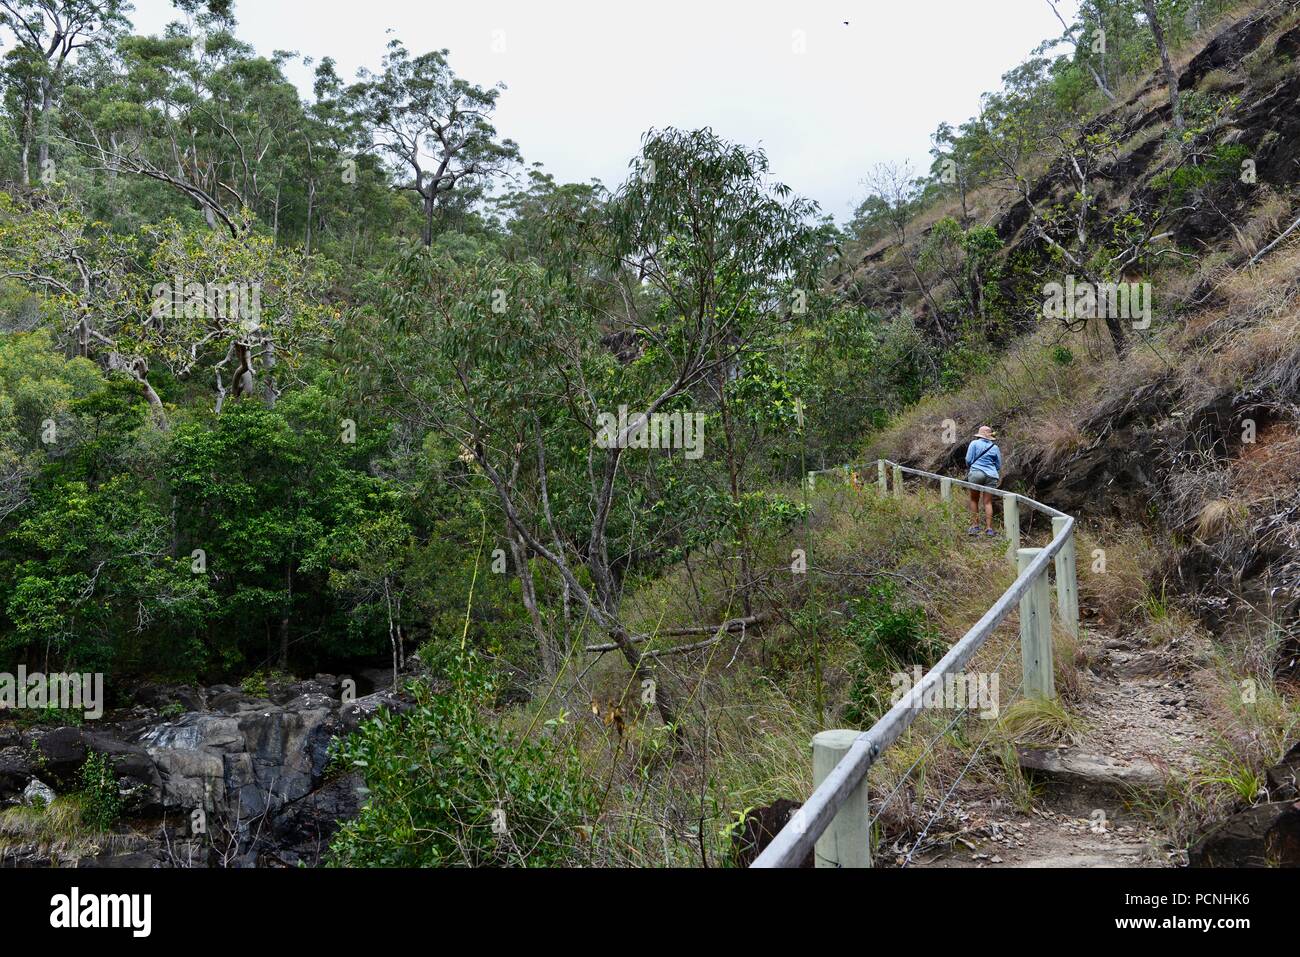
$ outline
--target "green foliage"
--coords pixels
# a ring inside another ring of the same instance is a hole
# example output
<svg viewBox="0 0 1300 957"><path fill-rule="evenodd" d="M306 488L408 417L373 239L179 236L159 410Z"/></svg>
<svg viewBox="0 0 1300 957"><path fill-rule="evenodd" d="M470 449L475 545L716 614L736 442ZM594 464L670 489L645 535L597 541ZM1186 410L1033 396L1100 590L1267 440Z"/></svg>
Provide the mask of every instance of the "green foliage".
<svg viewBox="0 0 1300 957"><path fill-rule="evenodd" d="M84 823L101 831L107 831L117 822L122 810L118 781L107 755L99 752L90 752L80 771L81 788L78 794L82 809L82 819Z"/></svg>
<svg viewBox="0 0 1300 957"><path fill-rule="evenodd" d="M507 732L489 712L496 694L496 680L476 655L469 653L454 657L446 675L451 687L437 694L422 683L413 686L416 707L404 715L381 713L344 740L337 754L337 766L361 772L371 793L360 815L343 826L331 845L333 863L340 866L555 866L575 862L580 830L594 809L594 798L574 751L549 735L533 741Z"/></svg>
<svg viewBox="0 0 1300 957"><path fill-rule="evenodd" d="M1214 148L1210 156L1195 164L1185 163L1152 178L1152 188L1166 193L1173 202L1183 202L1194 191L1215 183L1229 182L1239 176L1242 162L1249 157L1249 149L1243 144L1220 144Z"/></svg>
<svg viewBox="0 0 1300 957"><path fill-rule="evenodd" d="M842 628L842 635L858 652L851 668L851 679L846 716L852 722L866 724L882 713L888 705L889 675L920 665L927 670L942 653L943 647L940 635L928 621L924 609L901 601L897 587L891 581L885 580L873 586L866 596L849 602L849 619Z"/></svg>

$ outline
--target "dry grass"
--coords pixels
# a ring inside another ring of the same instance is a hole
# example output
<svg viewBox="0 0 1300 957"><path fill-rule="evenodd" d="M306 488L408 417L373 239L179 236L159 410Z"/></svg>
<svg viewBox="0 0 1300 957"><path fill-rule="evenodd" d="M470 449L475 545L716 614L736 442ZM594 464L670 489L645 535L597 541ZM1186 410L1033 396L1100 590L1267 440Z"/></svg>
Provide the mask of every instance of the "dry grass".
<svg viewBox="0 0 1300 957"><path fill-rule="evenodd" d="M48 857L57 865L75 864L79 859L105 853L132 851L148 844L146 839L133 833L118 834L101 832L85 824L82 818L82 807L75 795L57 798L47 806L10 808L0 811L0 863L19 857Z"/></svg>
<svg viewBox="0 0 1300 957"><path fill-rule="evenodd" d="M1230 531L1242 527L1249 512L1243 502L1220 498L1207 502L1198 514L1196 521L1196 536L1202 540L1211 540L1219 537Z"/></svg>
<svg viewBox="0 0 1300 957"><path fill-rule="evenodd" d="M1017 701L1003 713L998 727L1009 743L1041 747L1049 747L1067 744L1079 744L1084 727L1080 719L1069 713L1058 700L1029 698Z"/></svg>
<svg viewBox="0 0 1300 957"><path fill-rule="evenodd" d="M1059 410L1045 416L1031 431L1037 439L1041 454L1040 461L1043 467L1049 468L1071 455L1086 445L1088 440L1068 411Z"/></svg>
<svg viewBox="0 0 1300 957"><path fill-rule="evenodd" d="M1056 446L1058 455L1068 445L1085 440L1066 410L1078 407L1096 388L1098 367L1110 361L1103 355L1093 353L1087 332L1069 333L1047 326L1021 340L986 373L974 378L958 392L930 396L898 416L888 428L874 436L864 452L865 458L883 457L914 463L933 471L948 458L954 447L944 439L953 434L949 424L954 424L957 442L963 445L982 423L995 426L1005 457L1012 469L1017 458L1039 454L1046 447ZM1073 358L1064 364L1054 357L1056 348L1067 349Z"/></svg>
<svg viewBox="0 0 1300 957"><path fill-rule="evenodd" d="M1111 626L1132 623L1134 614L1144 611L1149 593L1149 581L1154 571L1159 568L1164 551L1145 530L1121 526L1114 523L1104 523L1093 529L1081 529L1077 540L1079 593L1082 605L1095 612L1104 623Z"/></svg>

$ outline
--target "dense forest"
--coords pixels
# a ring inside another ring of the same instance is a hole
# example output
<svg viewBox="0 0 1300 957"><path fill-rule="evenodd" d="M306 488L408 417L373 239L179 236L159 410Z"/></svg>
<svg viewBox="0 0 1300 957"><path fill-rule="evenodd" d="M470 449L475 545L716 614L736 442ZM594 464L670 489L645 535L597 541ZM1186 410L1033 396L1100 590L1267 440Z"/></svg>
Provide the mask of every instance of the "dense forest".
<svg viewBox="0 0 1300 957"><path fill-rule="evenodd" d="M328 729L334 742L292 794L223 766L199 773L159 757L175 727L110 749L57 706L18 719L10 744L61 767L47 733L81 735L57 792L78 795L82 829L169 814L206 863L264 863L268 839L240 822L342 780L363 780L365 801L320 810L312 855L272 828L286 861L358 864L731 864L754 807L806 790L803 751L811 731L879 717L891 671L926 663L1001 590L996 561L963 585L939 553L951 534L933 512L874 511L845 526L824 518L807 472L860 461L869 446L927 467L957 466L916 417L970 388L1023 374L1054 385L1061 410L1083 391L1079 369L1138 369L1159 331L1105 317L1043 314L1043 284L1067 274L1102 285L1157 277L1157 314L1210 293L1187 275L1214 256L1227 226L1186 225L1222 207L1252 259L1289 223L1294 147L1225 134L1260 89L1292 82L1290 60L1269 45L1297 22L1290 6L1205 0L1084 0L963 124L934 130L929 170L891 163L862 169L864 200L843 224L785 186L762 149L701 130L649 127L622 183L560 183L496 125L497 78L457 74L455 52L396 35L367 71L345 78L330 57L255 49L241 38L233 3L175 0L175 20L159 35L139 35L119 0L0 0L0 613L0 671L103 673L109 714L203 724L227 694L292 710L373 698L378 709ZM1088 444L1062 417L1023 436L1025 486L1060 492L1059 463ZM1269 20L1208 82L1177 79L1207 41L1263 8ZM184 795L175 782L215 775L244 804ZM1161 617L1145 589L1167 571L1153 558L1132 605ZM0 846L56 856L27 826ZM951 582L947 605L910 588L934 577ZM1248 161L1274 189L1263 201L1240 173ZM982 413L1011 417L1035 388ZM188 821L196 808L227 823L197 832ZM315 70L309 92L288 78L299 63ZM149 753L159 770L132 771L131 755ZM1125 108L1157 118L1135 127Z"/></svg>

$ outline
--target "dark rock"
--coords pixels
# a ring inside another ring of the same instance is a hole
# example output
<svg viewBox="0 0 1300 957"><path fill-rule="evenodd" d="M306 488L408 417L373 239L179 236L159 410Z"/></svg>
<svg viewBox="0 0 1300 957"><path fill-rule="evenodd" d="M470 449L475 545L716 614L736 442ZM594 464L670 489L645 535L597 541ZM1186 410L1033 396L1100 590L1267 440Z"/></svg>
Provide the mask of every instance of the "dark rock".
<svg viewBox="0 0 1300 957"><path fill-rule="evenodd" d="M1209 829L1189 850L1189 864L1194 867L1249 867L1300 866L1300 802L1276 802L1262 804L1237 813Z"/></svg>
<svg viewBox="0 0 1300 957"><path fill-rule="evenodd" d="M778 799L770 805L756 808L746 815L743 829L733 833L733 847L737 866L749 867L768 846L776 835L789 821L802 804L788 799ZM800 864L801 869L814 867L814 855L811 851Z"/></svg>
<svg viewBox="0 0 1300 957"><path fill-rule="evenodd" d="M88 868L95 869L150 869L164 867L164 862L161 849L152 848L136 851L105 854L78 860L77 865L78 869Z"/></svg>
<svg viewBox="0 0 1300 957"><path fill-rule="evenodd" d="M138 739L160 770L163 806L188 814L199 807L243 821L307 795L322 780L329 741L339 729L333 700L323 695L304 695L281 707L262 700L255 709L248 697L225 691L211 702L232 709L223 713L197 712L144 732Z"/></svg>
<svg viewBox="0 0 1300 957"><path fill-rule="evenodd" d="M1276 801L1292 801L1300 799L1300 743L1298 743L1287 752L1280 763L1266 772L1266 781L1271 798Z"/></svg>
<svg viewBox="0 0 1300 957"><path fill-rule="evenodd" d="M30 752L16 745L12 745L0 749L0 806L16 801L35 771L33 756Z"/></svg>
<svg viewBox="0 0 1300 957"><path fill-rule="evenodd" d="M1233 22L1218 34L1190 61L1179 77L1178 85L1181 91L1195 87L1204 76L1217 69L1233 69L1239 64L1240 60L1256 48L1271 30L1280 16L1279 8Z"/></svg>
<svg viewBox="0 0 1300 957"><path fill-rule="evenodd" d="M250 695L236 689L219 691L208 700L208 710L230 714L265 708L274 704L269 698L261 698Z"/></svg>
<svg viewBox="0 0 1300 957"><path fill-rule="evenodd" d="M271 841L260 843L259 850L264 863L303 864L314 866L319 865L331 839L345 821L355 817L360 812L368 794L363 777L354 772L332 778L316 791L284 807L276 816L271 826Z"/></svg>
<svg viewBox="0 0 1300 957"><path fill-rule="evenodd" d="M168 707L179 705L186 711L200 710L203 706L202 696L199 690L189 685L145 685L135 691L133 697L141 705L156 710L161 710Z"/></svg>
<svg viewBox="0 0 1300 957"><path fill-rule="evenodd" d="M83 732L79 728L70 726L57 728L47 732L38 739L38 748L43 758L42 766L59 784L70 785L75 781L76 775L87 758L86 744Z"/></svg>
<svg viewBox="0 0 1300 957"><path fill-rule="evenodd" d="M1294 59L1300 55L1300 26L1296 26L1285 32L1279 37L1274 46L1273 54L1275 58L1285 58Z"/></svg>
<svg viewBox="0 0 1300 957"><path fill-rule="evenodd" d="M381 691L355 700L342 706L339 711L342 730L346 734L354 730L365 720L373 716L383 709L400 714L410 709L410 703L388 691Z"/></svg>
<svg viewBox="0 0 1300 957"><path fill-rule="evenodd" d="M47 732L38 739L37 745L42 759L40 771L63 790L77 790L81 785L80 776L81 768L92 751L106 755L119 782L127 812L150 813L161 809L161 779L157 768L144 748L117 739L105 733L87 731L77 727L63 727Z"/></svg>

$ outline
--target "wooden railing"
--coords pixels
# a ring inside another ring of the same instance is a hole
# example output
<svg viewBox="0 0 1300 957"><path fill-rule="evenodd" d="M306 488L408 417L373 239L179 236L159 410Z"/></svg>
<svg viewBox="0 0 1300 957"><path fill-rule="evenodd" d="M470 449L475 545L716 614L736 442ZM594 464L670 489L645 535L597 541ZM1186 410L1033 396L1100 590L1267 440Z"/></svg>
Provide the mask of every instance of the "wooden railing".
<svg viewBox="0 0 1300 957"><path fill-rule="evenodd" d="M1054 698L1051 613L1048 570L1054 563L1058 621L1065 630L1078 636L1078 609L1073 518L1028 497L878 460L876 466L879 494L902 496L905 474L939 483L942 499L951 500L953 487L970 488L1002 497L1008 559L1019 572L1014 582L934 667L867 731L835 730L822 732L813 738L814 792L754 862L753 867L796 867L815 849L815 864L820 867L871 867L870 832L866 779L870 768L916 719L928 694L950 674L959 674L1018 603L1019 609L1024 694L1029 697ZM1052 517L1053 538L1044 548L1020 548L1020 505ZM864 466L850 466L808 473L807 481L814 486L819 475L842 473L847 479Z"/></svg>

